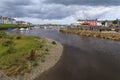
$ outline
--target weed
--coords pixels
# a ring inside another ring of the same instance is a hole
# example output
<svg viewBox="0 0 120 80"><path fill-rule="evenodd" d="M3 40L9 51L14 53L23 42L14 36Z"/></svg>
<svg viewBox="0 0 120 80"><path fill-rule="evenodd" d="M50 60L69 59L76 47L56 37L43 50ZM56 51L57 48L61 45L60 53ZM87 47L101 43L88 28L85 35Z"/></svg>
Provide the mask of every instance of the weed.
<svg viewBox="0 0 120 80"><path fill-rule="evenodd" d="M7 40L3 42L2 45L6 47L13 46L14 46L14 44L13 40Z"/></svg>
<svg viewBox="0 0 120 80"><path fill-rule="evenodd" d="M38 62L34 62L32 66L35 67L39 65Z"/></svg>
<svg viewBox="0 0 120 80"><path fill-rule="evenodd" d="M22 38L21 36L17 36L16 39L18 40Z"/></svg>
<svg viewBox="0 0 120 80"><path fill-rule="evenodd" d="M48 52L50 50L47 48L44 50Z"/></svg>
<svg viewBox="0 0 120 80"><path fill-rule="evenodd" d="M52 44L54 45L58 44L54 41L52 41Z"/></svg>
<svg viewBox="0 0 120 80"><path fill-rule="evenodd" d="M5 32L0 32L0 38L5 38L7 35Z"/></svg>
<svg viewBox="0 0 120 80"><path fill-rule="evenodd" d="M40 57L41 61L44 62L45 62L45 55L44 55Z"/></svg>

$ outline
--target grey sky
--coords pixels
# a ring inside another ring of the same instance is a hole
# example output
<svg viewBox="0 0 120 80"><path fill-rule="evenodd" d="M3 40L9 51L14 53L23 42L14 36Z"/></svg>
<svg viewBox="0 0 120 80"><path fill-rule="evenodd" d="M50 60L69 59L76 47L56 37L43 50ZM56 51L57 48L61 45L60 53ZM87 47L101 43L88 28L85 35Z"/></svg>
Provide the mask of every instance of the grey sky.
<svg viewBox="0 0 120 80"><path fill-rule="evenodd" d="M76 20L80 18L84 19L89 18L87 19L92 19L96 18L101 19L113 19L120 18L120 1L118 0L23 0L1 0L0 5L0 14L1 16L14 17L17 19L22 20L30 21L34 23L63 23L67 24L75 22Z"/></svg>
<svg viewBox="0 0 120 80"><path fill-rule="evenodd" d="M106 6L116 5L114 6L119 5L120 5L120 0L45 0L44 2L50 3L54 3L68 5L85 5L98 6L102 5L103 7L103 5Z"/></svg>

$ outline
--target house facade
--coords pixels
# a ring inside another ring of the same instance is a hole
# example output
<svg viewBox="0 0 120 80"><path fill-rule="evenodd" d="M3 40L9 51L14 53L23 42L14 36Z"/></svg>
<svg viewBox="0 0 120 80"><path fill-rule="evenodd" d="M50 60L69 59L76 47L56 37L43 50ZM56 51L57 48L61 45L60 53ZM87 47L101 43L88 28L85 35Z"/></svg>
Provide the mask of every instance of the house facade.
<svg viewBox="0 0 120 80"><path fill-rule="evenodd" d="M15 19L11 18L8 18L8 24L16 24L16 23Z"/></svg>
<svg viewBox="0 0 120 80"><path fill-rule="evenodd" d="M8 24L8 18L7 17L3 17L3 24Z"/></svg>
<svg viewBox="0 0 120 80"><path fill-rule="evenodd" d="M113 21L107 20L105 22L105 27L109 27L113 25Z"/></svg>
<svg viewBox="0 0 120 80"><path fill-rule="evenodd" d="M0 24L16 24L16 20L13 18L11 18L0 16Z"/></svg>
<svg viewBox="0 0 120 80"><path fill-rule="evenodd" d="M92 27L98 26L99 27L110 27L115 26L113 24L113 20L103 20L91 19L87 20L89 19L83 20L79 20L81 19L77 20L76 25L82 26L83 25L90 25ZM120 27L120 20L118 20L118 24Z"/></svg>
<svg viewBox="0 0 120 80"><path fill-rule="evenodd" d="M84 20L79 19L78 21L77 19L77 24L80 25L88 25L93 26L91 27L97 26L97 19L89 20L88 19Z"/></svg>
<svg viewBox="0 0 120 80"><path fill-rule="evenodd" d="M8 24L13 24L12 18L8 18Z"/></svg>
<svg viewBox="0 0 120 80"><path fill-rule="evenodd" d="M0 23L3 24L4 22L4 20L2 16L0 16Z"/></svg>
<svg viewBox="0 0 120 80"><path fill-rule="evenodd" d="M26 24L26 22L24 21L16 21L16 24Z"/></svg>
<svg viewBox="0 0 120 80"><path fill-rule="evenodd" d="M120 19L116 19L118 20L118 23L117 23L120 28Z"/></svg>

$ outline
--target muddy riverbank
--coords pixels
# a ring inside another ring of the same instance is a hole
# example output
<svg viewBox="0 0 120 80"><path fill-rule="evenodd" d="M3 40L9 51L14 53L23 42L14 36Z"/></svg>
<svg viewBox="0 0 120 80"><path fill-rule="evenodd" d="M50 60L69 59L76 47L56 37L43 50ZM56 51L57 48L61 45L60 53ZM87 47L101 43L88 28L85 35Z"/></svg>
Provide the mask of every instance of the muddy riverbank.
<svg viewBox="0 0 120 80"><path fill-rule="evenodd" d="M73 33L84 36L91 37L95 37L100 38L113 40L120 41L120 33L114 32L105 31L101 32L93 31L85 30L87 31L83 30L77 30L79 31L74 30L70 29L72 30L65 29L61 29L60 31L66 33Z"/></svg>

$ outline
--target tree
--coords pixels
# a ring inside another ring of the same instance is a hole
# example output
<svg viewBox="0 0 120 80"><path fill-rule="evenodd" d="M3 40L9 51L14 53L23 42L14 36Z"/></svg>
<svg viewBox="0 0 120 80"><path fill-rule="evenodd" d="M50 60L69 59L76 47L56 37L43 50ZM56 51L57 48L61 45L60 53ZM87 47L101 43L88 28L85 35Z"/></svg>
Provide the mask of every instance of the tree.
<svg viewBox="0 0 120 80"><path fill-rule="evenodd" d="M105 21L103 21L102 24L103 25L105 26Z"/></svg>
<svg viewBox="0 0 120 80"><path fill-rule="evenodd" d="M118 22L118 20L115 20L112 22L115 26Z"/></svg>

